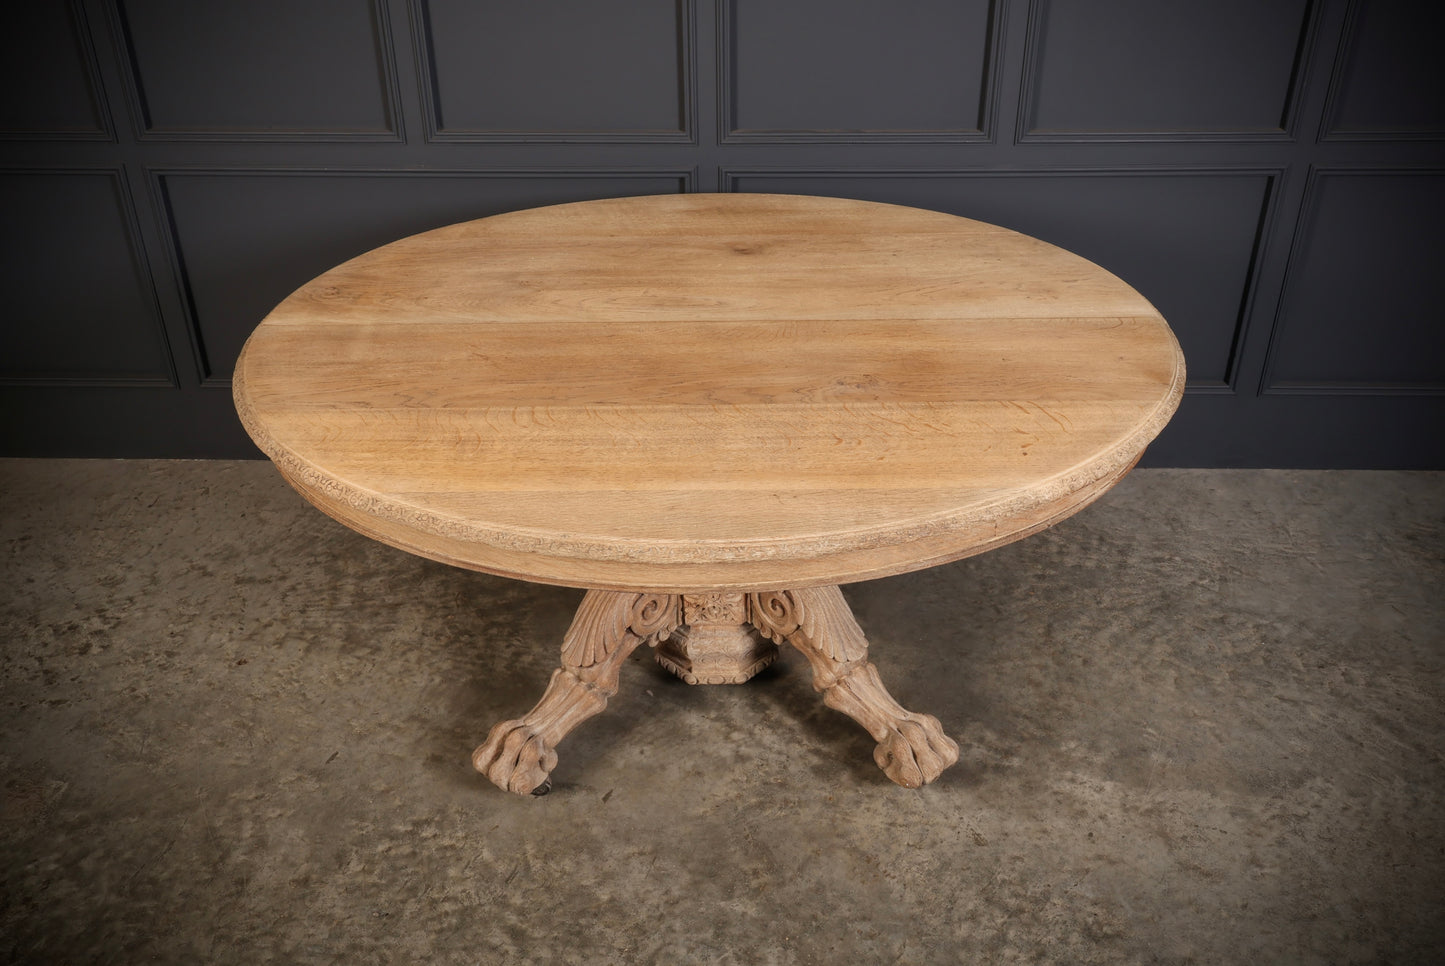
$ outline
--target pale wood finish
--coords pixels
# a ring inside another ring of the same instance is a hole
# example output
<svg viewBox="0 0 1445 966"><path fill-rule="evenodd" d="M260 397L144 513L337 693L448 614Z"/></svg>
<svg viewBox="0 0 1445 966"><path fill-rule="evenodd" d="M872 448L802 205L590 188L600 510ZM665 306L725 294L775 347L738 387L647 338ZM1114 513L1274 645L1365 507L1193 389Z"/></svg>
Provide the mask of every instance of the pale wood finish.
<svg viewBox="0 0 1445 966"><path fill-rule="evenodd" d="M1141 295L1100 267L1044 242L975 221L915 209L836 199L716 194L608 200L518 212L426 232L363 255L311 281L276 308L251 336L235 370L235 399L247 430L297 488L320 508L375 538L451 564L538 581L601 589L697 592L837 584L936 564L1017 539L1087 505L1121 477L1172 415L1183 387L1183 358L1165 322Z"/></svg>
<svg viewBox="0 0 1445 966"><path fill-rule="evenodd" d="M736 684L745 682L773 663L779 648L747 623L747 598L740 592L723 591L711 593L682 595L684 625L659 644L655 653L659 664L690 684Z"/></svg>
<svg viewBox="0 0 1445 966"><path fill-rule="evenodd" d="M495 726L472 760L497 786L521 794L546 791L562 737L608 704L626 656L646 642L664 666L691 683L742 683L769 664L785 641L805 654L826 704L858 720L879 743L874 757L893 782L919 788L959 758L936 718L903 709L884 689L863 635L835 584L930 566L1017 540L1083 508L1124 476L1179 405L1184 361L1169 327L1143 297L1100 267L1038 240L967 219L888 205L791 196L689 195L588 202L498 216L414 236L356 258L304 286L274 310L252 335L235 369L235 404L247 429L297 490L322 510L373 538L450 564L527 579L590 588L563 642L561 665L533 711Z"/></svg>

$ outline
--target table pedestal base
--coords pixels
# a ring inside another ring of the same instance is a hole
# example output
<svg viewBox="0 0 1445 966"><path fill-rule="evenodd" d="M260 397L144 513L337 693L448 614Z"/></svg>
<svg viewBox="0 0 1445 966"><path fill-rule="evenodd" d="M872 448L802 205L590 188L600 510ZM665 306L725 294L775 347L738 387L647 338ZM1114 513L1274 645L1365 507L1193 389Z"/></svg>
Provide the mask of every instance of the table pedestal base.
<svg viewBox="0 0 1445 966"><path fill-rule="evenodd" d="M544 794L550 787L550 774L557 762L555 747L576 725L602 711L617 689L621 663L642 643L656 648L658 662L691 683L742 683L773 661L780 643L792 644L811 662L814 688L822 693L825 704L857 720L878 742L874 757L889 779L914 789L934 780L958 759L958 748L933 716L905 710L888 694L867 654L867 642L837 586L745 594L725 592L692 595L588 591L562 643L562 660L540 702L523 718L500 722L473 755L474 767L502 789L520 794Z"/></svg>

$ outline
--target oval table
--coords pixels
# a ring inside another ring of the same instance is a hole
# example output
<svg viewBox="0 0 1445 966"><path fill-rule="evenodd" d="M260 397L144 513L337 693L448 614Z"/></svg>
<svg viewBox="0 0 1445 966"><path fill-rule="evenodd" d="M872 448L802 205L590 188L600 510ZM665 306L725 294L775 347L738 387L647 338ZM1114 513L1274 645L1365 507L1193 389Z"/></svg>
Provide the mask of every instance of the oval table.
<svg viewBox="0 0 1445 966"><path fill-rule="evenodd" d="M934 716L904 710L883 688L863 635L836 585L938 565L1020 539L1076 512L1116 484L1177 409L1186 373L1178 343L1160 314L1128 284L1077 255L1007 229L941 213L862 201L779 195L691 194L593 201L508 213L425 232L376 249L326 272L285 299L252 333L235 368L234 400L245 429L303 497L344 524L387 544L462 568L588 589L562 645L561 663L539 704L522 718L499 723L473 755L474 766L500 787L521 794L547 791L559 741L616 693L620 665L639 644L654 646L659 662L690 683L742 683L772 661L783 641L804 653L826 703L859 721L879 743L874 757L892 781L913 788L935 779L959 754Z"/></svg>

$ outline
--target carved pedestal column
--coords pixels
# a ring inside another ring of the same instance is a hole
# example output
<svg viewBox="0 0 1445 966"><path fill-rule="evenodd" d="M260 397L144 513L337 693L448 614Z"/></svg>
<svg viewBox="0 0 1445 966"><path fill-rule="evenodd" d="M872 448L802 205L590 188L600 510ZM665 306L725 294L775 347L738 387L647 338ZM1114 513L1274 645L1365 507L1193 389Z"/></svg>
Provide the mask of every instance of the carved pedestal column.
<svg viewBox="0 0 1445 966"><path fill-rule="evenodd" d="M655 656L661 665L690 684L735 684L745 682L776 660L778 647L747 623L747 598L741 592L720 592L682 596L684 625L656 647Z"/></svg>

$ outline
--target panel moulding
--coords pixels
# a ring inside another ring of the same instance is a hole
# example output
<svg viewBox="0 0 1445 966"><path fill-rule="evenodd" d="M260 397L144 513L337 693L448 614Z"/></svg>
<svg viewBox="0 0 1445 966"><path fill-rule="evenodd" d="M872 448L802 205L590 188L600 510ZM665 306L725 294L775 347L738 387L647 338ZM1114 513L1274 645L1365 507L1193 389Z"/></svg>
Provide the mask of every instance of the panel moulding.
<svg viewBox="0 0 1445 966"><path fill-rule="evenodd" d="M136 283L148 297L153 333L158 354L159 371L153 374L116 375L84 371L56 371L32 374L0 374L0 385L35 387L96 388L181 388L170 343L166 331L155 279L147 259L134 201L128 189L125 169L121 166L103 166L89 167L68 166L40 168L0 168L0 175L44 175L109 176L120 211Z"/></svg>
<svg viewBox="0 0 1445 966"><path fill-rule="evenodd" d="M124 9L124 0L116 0L108 6L127 98L135 125L135 137L143 142L315 143L405 142L402 101L396 69L388 0L368 0L371 10L375 53L382 79L382 105L387 124L386 129L354 131L326 129L308 130L259 130L247 128L218 128L189 130L156 128L152 125L141 79L138 61Z"/></svg>
<svg viewBox="0 0 1445 966"><path fill-rule="evenodd" d="M696 144L697 92L697 0L677 0L678 34L678 77L680 128L674 131L642 131L622 129L597 131L443 129L440 124L440 95L434 67L435 59L427 0L407 0L413 37L413 54L420 86L426 141L434 143L535 143Z"/></svg>
<svg viewBox="0 0 1445 966"><path fill-rule="evenodd" d="M1303 81L1309 70L1310 55L1321 20L1322 0L1309 0L1303 13L1301 27L1277 129L1222 131L1188 129L1143 131L1082 130L1039 130L1035 126L1039 71L1042 65L1042 33L1050 0L1030 0L1025 29L1025 48L1015 143L1075 144L1156 142L1162 143L1217 142L1291 142L1295 140Z"/></svg>
<svg viewBox="0 0 1445 966"><path fill-rule="evenodd" d="M20 130L0 131L0 140L51 141L84 141L115 142L116 136L111 117L110 106L101 77L97 54L88 19L81 0L68 0L66 5L70 23L81 60L85 69L85 77L99 123L98 127L90 131Z"/></svg>
<svg viewBox="0 0 1445 966"><path fill-rule="evenodd" d="M1297 290L1299 266L1308 254L1318 213L1321 182L1332 177L1357 177L1403 175L1445 176L1445 169L1437 166L1405 166L1383 167L1344 166L1332 167L1315 166L1310 169L1292 239L1280 296L1271 320L1267 340L1266 356L1257 391L1260 396L1445 396L1445 382L1403 382L1375 380L1277 380L1274 373L1282 338L1289 328L1287 318L1291 295Z"/></svg>
<svg viewBox="0 0 1445 966"><path fill-rule="evenodd" d="M1382 129L1353 130L1340 127L1340 112L1350 69L1356 53L1359 27L1365 0L1351 0L1345 19L1345 23L1334 53L1326 102L1316 139L1322 142L1419 141L1434 141L1445 140L1445 130Z"/></svg>
<svg viewBox="0 0 1445 966"><path fill-rule="evenodd" d="M971 126L947 130L886 131L758 130L739 129L736 122L735 79L737 75L733 37L733 10L736 0L719 0L717 7L717 63L719 67L717 94L718 139L722 143L749 144L849 143L991 143L995 142L1000 90L1002 86L1002 51L1008 5L1002 0L989 0L983 71L978 109Z"/></svg>

